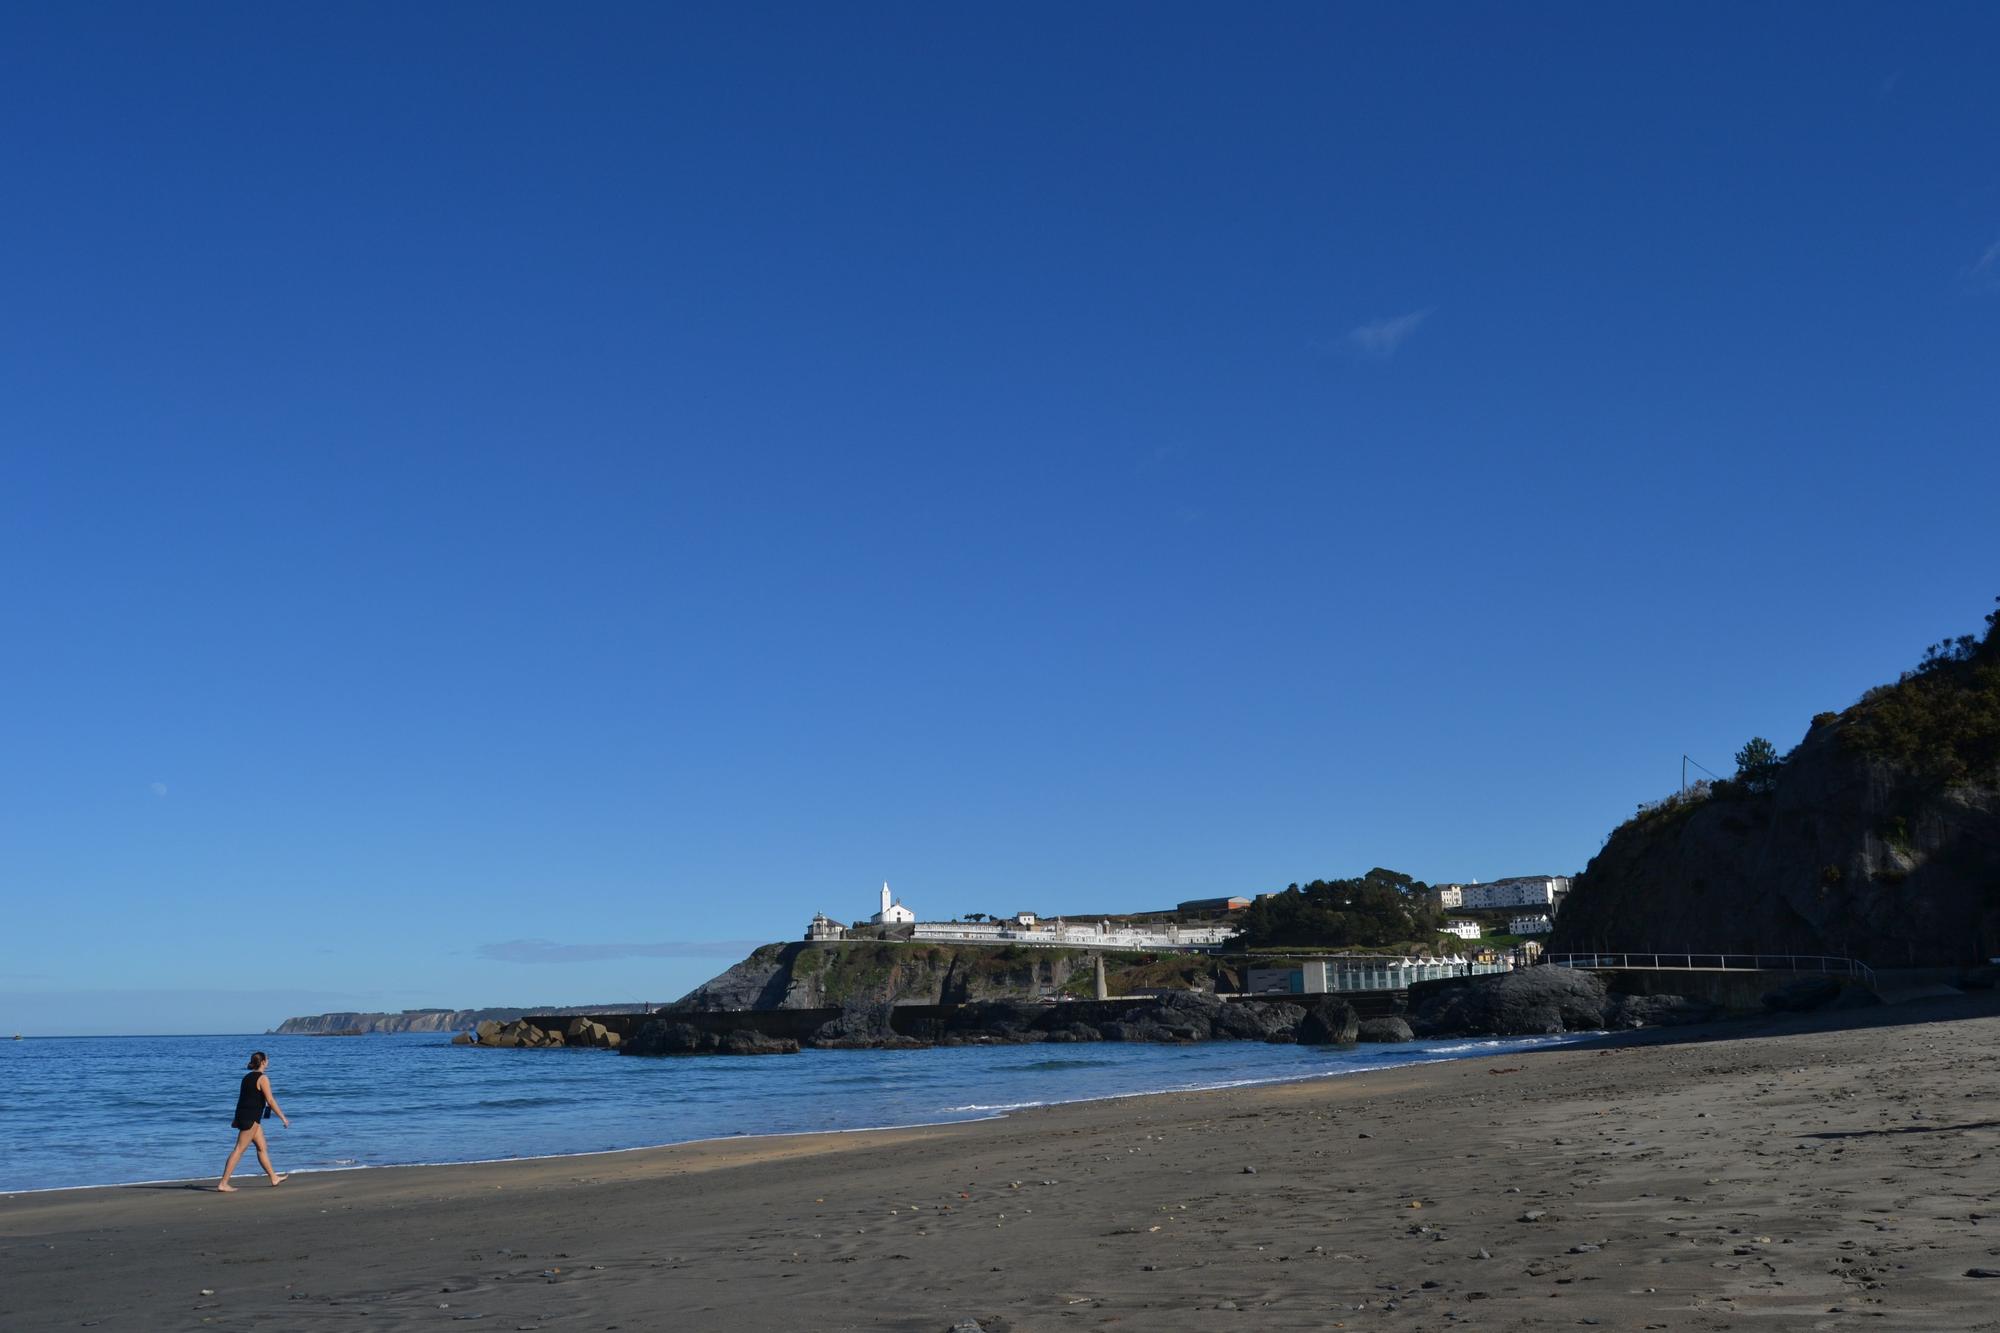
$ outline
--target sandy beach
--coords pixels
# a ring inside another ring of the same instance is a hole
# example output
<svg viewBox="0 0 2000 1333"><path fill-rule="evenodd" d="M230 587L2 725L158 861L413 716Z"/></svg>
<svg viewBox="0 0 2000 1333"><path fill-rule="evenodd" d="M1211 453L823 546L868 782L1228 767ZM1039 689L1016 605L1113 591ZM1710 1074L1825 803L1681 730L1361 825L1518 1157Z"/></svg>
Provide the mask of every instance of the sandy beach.
<svg viewBox="0 0 2000 1333"><path fill-rule="evenodd" d="M248 1177L235 1197L169 1184L0 1198L0 1328L300 1329L459 1325L502 1329L964 1330L1273 1328L1960 1329L2000 1329L2000 1017L1969 997L1848 1015L1752 1020L1686 1035L1245 1089L1078 1104L946 1127L735 1141L546 1161L299 1175L276 1190Z"/></svg>

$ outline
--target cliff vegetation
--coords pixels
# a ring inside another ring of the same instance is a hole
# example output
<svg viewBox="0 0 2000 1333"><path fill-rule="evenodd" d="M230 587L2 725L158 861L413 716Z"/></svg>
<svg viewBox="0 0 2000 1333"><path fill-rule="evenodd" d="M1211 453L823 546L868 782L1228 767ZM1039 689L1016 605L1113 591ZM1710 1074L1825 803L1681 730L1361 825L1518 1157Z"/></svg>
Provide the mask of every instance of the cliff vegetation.
<svg viewBox="0 0 2000 1333"><path fill-rule="evenodd" d="M1361 877L1290 885L1281 892L1256 899L1237 922L1245 933L1239 943L1248 948L1295 947L1380 948L1433 939L1445 924L1444 914L1430 905L1427 885L1397 871L1376 867Z"/></svg>
<svg viewBox="0 0 2000 1333"><path fill-rule="evenodd" d="M1642 807L1612 835L1575 884L1549 945L1558 951L1583 949L1817 953L1855 957L1878 966L1963 966L2000 953L2000 612L1993 613L1980 636L1964 635L1934 644L1899 680L1871 689L1846 711L1819 713L1790 754L1756 737L1739 752L1735 774Z"/></svg>

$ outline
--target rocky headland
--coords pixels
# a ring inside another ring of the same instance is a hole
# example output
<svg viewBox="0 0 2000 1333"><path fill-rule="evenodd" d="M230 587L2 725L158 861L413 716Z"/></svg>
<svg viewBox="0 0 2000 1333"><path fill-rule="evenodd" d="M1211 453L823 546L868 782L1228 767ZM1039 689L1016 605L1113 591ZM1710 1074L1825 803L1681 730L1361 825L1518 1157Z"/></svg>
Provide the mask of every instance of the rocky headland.
<svg viewBox="0 0 2000 1333"><path fill-rule="evenodd" d="M1883 967L1977 967L2000 952L2000 612L1981 640L1968 636L1938 645L1900 681L1871 690L1844 712L1818 714L1792 754L1741 768L1736 776L1648 806L1615 831L1576 882L1548 946L1555 951L1628 950L1836 955Z"/></svg>
<svg viewBox="0 0 2000 1333"><path fill-rule="evenodd" d="M871 1003L961 1004L1062 993L1081 998L1092 994L1097 953L1086 949L965 944L872 939L826 943L777 943L766 945L669 1006L670 1011L812 1009ZM1236 973L1207 956L1194 954L1104 953L1106 970L1115 990L1124 993L1141 988L1231 988Z"/></svg>

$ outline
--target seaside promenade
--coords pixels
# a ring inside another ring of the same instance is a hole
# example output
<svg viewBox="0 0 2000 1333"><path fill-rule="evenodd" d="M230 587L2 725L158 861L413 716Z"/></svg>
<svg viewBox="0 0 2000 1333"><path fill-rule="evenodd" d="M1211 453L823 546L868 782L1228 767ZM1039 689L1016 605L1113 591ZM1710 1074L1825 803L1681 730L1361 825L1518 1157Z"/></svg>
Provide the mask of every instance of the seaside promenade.
<svg viewBox="0 0 2000 1333"><path fill-rule="evenodd" d="M2000 1277L2000 1183L1990 1167L2000 1154L2000 1020L1992 996L1967 996L1844 1014L1781 1016L1508 1058L1466 1060L1307 1083L1053 1107L993 1121L930 1128L723 1142L583 1158L310 1176L226 1198L175 1184L0 1198L0 1328L343 1329L472 1323L485 1328L795 1330L1086 1329L1569 1329L1991 1329Z"/></svg>

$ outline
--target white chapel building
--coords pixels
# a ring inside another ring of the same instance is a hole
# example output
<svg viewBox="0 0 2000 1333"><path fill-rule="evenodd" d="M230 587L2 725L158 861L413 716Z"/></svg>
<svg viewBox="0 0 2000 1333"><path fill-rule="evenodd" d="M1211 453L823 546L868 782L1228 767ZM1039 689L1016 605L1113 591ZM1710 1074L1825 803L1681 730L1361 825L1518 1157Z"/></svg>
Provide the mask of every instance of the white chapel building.
<svg viewBox="0 0 2000 1333"><path fill-rule="evenodd" d="M870 923L887 925L898 924L913 924L915 920L914 913L897 900L892 900L890 886L884 881L880 895L881 909L870 918Z"/></svg>

